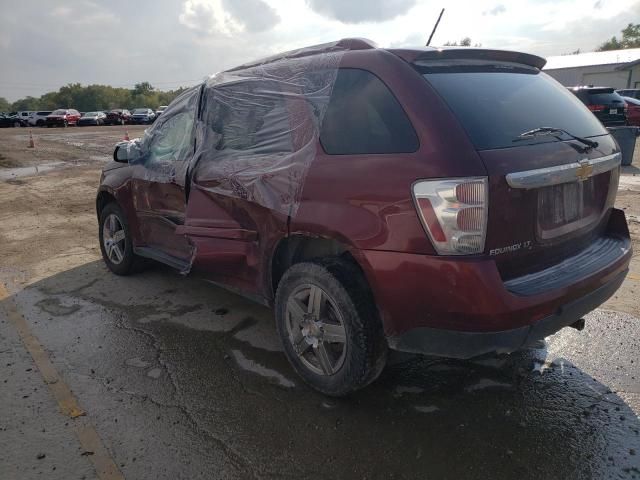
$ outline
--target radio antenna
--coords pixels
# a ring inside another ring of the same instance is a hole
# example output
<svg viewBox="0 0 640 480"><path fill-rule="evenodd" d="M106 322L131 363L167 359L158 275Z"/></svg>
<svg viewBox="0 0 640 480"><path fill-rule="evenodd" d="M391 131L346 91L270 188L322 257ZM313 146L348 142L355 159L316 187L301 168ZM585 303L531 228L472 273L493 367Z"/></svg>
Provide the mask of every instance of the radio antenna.
<svg viewBox="0 0 640 480"><path fill-rule="evenodd" d="M426 46L429 46L431 42L433 36L436 30L437 29L443 14L445 10L443 7L434 26L432 31L426 44Z"/></svg>

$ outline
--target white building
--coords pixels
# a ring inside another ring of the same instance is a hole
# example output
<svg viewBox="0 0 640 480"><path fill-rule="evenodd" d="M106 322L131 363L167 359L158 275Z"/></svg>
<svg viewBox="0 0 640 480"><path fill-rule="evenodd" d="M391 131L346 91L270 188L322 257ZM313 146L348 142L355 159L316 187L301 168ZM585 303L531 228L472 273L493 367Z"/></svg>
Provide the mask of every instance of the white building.
<svg viewBox="0 0 640 480"><path fill-rule="evenodd" d="M607 86L618 89L631 88L640 88L640 48L617 50L599 52L592 52L569 55L547 57L547 63L543 69L548 74L567 87L581 85Z"/></svg>

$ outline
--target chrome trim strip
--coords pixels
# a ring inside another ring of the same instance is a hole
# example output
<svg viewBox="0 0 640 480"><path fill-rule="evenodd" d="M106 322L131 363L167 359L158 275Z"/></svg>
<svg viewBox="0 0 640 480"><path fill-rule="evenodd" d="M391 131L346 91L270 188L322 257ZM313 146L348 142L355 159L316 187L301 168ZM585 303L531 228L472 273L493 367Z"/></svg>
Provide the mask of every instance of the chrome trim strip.
<svg viewBox="0 0 640 480"><path fill-rule="evenodd" d="M522 189L530 189L572 182L580 180L585 180L589 177L603 173L618 167L621 163L621 153L618 153L594 159L587 159L569 164L507 174L506 179L510 187Z"/></svg>

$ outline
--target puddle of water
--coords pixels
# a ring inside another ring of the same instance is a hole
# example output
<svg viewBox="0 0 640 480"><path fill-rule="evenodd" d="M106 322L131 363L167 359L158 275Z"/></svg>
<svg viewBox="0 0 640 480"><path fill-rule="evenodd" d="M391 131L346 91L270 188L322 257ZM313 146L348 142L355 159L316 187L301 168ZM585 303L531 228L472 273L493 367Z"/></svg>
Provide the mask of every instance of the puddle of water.
<svg viewBox="0 0 640 480"><path fill-rule="evenodd" d="M275 380L280 385L287 388L291 388L295 387L295 383L288 379L278 372L272 369L266 367L250 359L246 358L242 352L238 350L232 350L232 353L238 365L245 370L259 375L263 377Z"/></svg>
<svg viewBox="0 0 640 480"><path fill-rule="evenodd" d="M6 168L0 169L0 180L8 180L20 177L29 176L33 176L51 171L66 165L66 162L50 162L34 166L24 167Z"/></svg>
<svg viewBox="0 0 640 480"><path fill-rule="evenodd" d="M507 363L508 359L506 358L484 358L486 359L474 360L473 359L472 363L483 366L494 368L501 368Z"/></svg>
<svg viewBox="0 0 640 480"><path fill-rule="evenodd" d="M440 408L435 405L424 405L422 406L414 406L414 408L417 412L424 413L432 413L440 410Z"/></svg>
<svg viewBox="0 0 640 480"><path fill-rule="evenodd" d="M77 304L67 305L62 304L58 298L45 298L36 303L36 306L40 307L44 311L54 316L69 316L81 309L81 305Z"/></svg>
<svg viewBox="0 0 640 480"><path fill-rule="evenodd" d="M139 357L135 357L133 358L127 359L125 362L126 365L138 368L145 368L149 366L150 366L150 362L149 362L142 360L143 359Z"/></svg>
<svg viewBox="0 0 640 480"><path fill-rule="evenodd" d="M395 397L399 397L407 393L412 394L418 394L424 392L424 389L419 387L405 386L400 385L395 388L394 395Z"/></svg>
<svg viewBox="0 0 640 480"><path fill-rule="evenodd" d="M511 384L502 382L495 381L487 378L484 378L473 384L465 388L466 392L471 392L485 389L490 388L511 388L512 386Z"/></svg>

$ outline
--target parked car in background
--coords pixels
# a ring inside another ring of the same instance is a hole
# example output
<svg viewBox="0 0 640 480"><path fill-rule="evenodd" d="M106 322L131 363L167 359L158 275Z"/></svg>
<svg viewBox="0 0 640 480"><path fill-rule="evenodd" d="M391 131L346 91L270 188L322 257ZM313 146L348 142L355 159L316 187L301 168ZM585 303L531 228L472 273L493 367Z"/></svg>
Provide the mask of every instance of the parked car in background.
<svg viewBox="0 0 640 480"><path fill-rule="evenodd" d="M104 120L105 125L122 125L126 124L131 123L131 113L126 109L111 109L106 115L105 122Z"/></svg>
<svg viewBox="0 0 640 480"><path fill-rule="evenodd" d="M344 52L335 75L326 74L336 48L317 45L309 57L275 56L262 62L243 79L242 67L233 71L228 82L206 82L179 95L140 140L120 143L101 177L96 203L100 249L107 267L119 276L133 273L141 257L152 258L186 272L192 271L275 308L275 326L289 362L310 386L328 395L344 395L370 384L384 368L388 349L454 358L469 358L492 352L507 353L529 346L565 327L584 328L583 316L607 300L623 284L633 252L624 212L614 207L622 157L613 137L579 100L542 70L546 60L526 53L464 48L381 49L362 39L346 39L337 44ZM318 91L331 91L330 98L319 99ZM285 68L292 57L296 68Z"/></svg>
<svg viewBox="0 0 640 480"><path fill-rule="evenodd" d="M167 107L168 106L159 106L157 110L155 111L156 119L158 118Z"/></svg>
<svg viewBox="0 0 640 480"><path fill-rule="evenodd" d="M95 111L93 112L85 112L78 121L78 126L97 125L103 125L106 118L106 114L101 111Z"/></svg>
<svg viewBox="0 0 640 480"><path fill-rule="evenodd" d="M24 127L28 125L26 120L22 120L24 119L19 115L19 112L14 112L7 113L7 117L11 118L13 121L13 126L16 127Z"/></svg>
<svg viewBox="0 0 640 480"><path fill-rule="evenodd" d="M587 106L602 123L605 127L616 126L623 126L627 124L626 113L626 104L622 98L613 88L607 87L582 86L568 89Z"/></svg>
<svg viewBox="0 0 640 480"><path fill-rule="evenodd" d="M81 116L80 112L74 109L58 109L49 114L46 118L46 127L59 126L66 127L72 125L76 126Z"/></svg>
<svg viewBox="0 0 640 480"><path fill-rule="evenodd" d="M19 127L24 126L21 120L17 116L9 114L0 114L0 127Z"/></svg>
<svg viewBox="0 0 640 480"><path fill-rule="evenodd" d="M629 125L634 126L640 126L640 99L629 97L625 97L621 97L624 99L627 105L627 120Z"/></svg>
<svg viewBox="0 0 640 480"><path fill-rule="evenodd" d="M150 124L154 121L156 116L152 109L148 108L137 108L133 110L131 117L131 123L136 124Z"/></svg>
<svg viewBox="0 0 640 480"><path fill-rule="evenodd" d="M637 99L640 99L640 89L622 89L620 90L615 90L617 91L615 92L624 97L629 97Z"/></svg>
<svg viewBox="0 0 640 480"><path fill-rule="evenodd" d="M15 115L21 122L21 126L28 126L29 124L28 119L29 121L30 116L35 112L32 111L17 111Z"/></svg>
<svg viewBox="0 0 640 480"><path fill-rule="evenodd" d="M28 122L29 126L36 126L41 127L46 124L46 117L52 113L52 111L36 111L29 117Z"/></svg>

